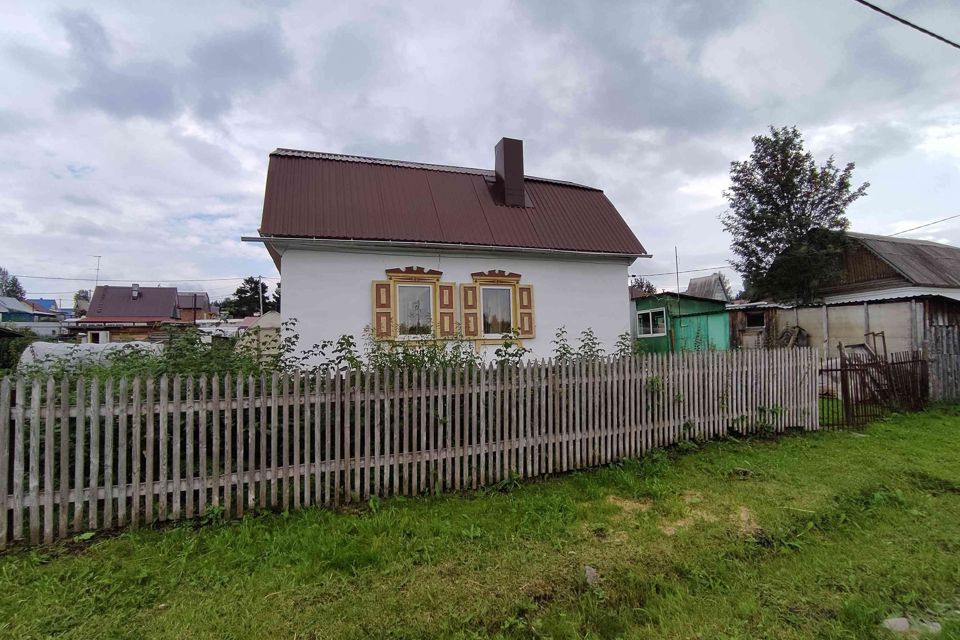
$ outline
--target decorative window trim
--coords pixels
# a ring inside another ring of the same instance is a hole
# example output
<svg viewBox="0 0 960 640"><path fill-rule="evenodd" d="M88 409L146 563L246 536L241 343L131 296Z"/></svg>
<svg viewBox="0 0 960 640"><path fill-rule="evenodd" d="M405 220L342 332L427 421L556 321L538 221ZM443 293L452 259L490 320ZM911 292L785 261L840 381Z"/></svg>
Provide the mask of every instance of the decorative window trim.
<svg viewBox="0 0 960 640"><path fill-rule="evenodd" d="M666 308L664 307L637 311L636 329L637 337L640 338L649 338L664 337L668 335L667 319ZM665 331L661 333L656 333L642 334L641 332L640 315L650 315L650 326L652 331L654 326L653 317L654 313L662 313L664 321L663 326Z"/></svg>
<svg viewBox="0 0 960 640"><path fill-rule="evenodd" d="M493 269L486 271L480 271L471 273L472 283L461 285L461 317L465 337L474 341L477 347L485 345L501 345L504 339L499 335L487 334L482 333L483 325L482 291L486 287L507 288L511 294L511 329L521 334L515 340L522 345L524 340L535 338L535 327L533 285L521 284L522 274L501 270Z"/></svg>
<svg viewBox="0 0 960 640"><path fill-rule="evenodd" d="M384 270L388 280L373 282L373 316L374 338L380 340L410 341L415 340L445 340L454 337L456 333L456 287L455 283L439 282L444 272L419 266L408 266L400 268L392 268ZM399 319L398 314L399 286L412 285L430 286L431 320L432 329L430 335L399 335Z"/></svg>
<svg viewBox="0 0 960 640"><path fill-rule="evenodd" d="M485 272L473 272L471 275L473 282L479 284L518 284L522 276L519 274L502 270L490 270Z"/></svg>

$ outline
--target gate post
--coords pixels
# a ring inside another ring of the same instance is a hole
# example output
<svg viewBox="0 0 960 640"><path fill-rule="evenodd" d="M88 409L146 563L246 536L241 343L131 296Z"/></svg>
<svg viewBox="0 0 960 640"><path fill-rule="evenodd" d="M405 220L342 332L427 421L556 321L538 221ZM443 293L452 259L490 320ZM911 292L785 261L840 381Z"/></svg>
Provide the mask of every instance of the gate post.
<svg viewBox="0 0 960 640"><path fill-rule="evenodd" d="M848 361L841 341L838 345L840 368L841 390L841 398L846 426L853 426L853 406L848 375Z"/></svg>

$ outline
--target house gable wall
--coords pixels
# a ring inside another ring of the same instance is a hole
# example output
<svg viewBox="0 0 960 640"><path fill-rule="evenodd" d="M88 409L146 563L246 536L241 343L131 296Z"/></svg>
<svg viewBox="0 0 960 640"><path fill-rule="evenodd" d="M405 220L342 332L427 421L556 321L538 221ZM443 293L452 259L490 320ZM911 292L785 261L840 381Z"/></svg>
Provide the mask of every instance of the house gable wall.
<svg viewBox="0 0 960 640"><path fill-rule="evenodd" d="M493 251L472 253L462 252L441 253L424 251L316 250L290 248L284 252L281 261L284 294L282 312L283 320L296 319L301 349L348 333L360 340L365 327L372 325L371 283L384 280L388 269L416 266L441 272L443 281L459 285L474 282L474 273L496 270L521 274L523 285L532 285L536 328L535 337L524 340L524 346L532 349L531 357L546 358L552 355L552 341L558 328L565 325L572 344L577 345L581 330L592 328L607 350L611 352L619 335L630 330L629 318L631 305L627 294L628 261L624 259L551 258ZM495 345L483 345L482 349L488 358L493 356ZM456 311L459 322L460 301L457 295Z"/></svg>
<svg viewBox="0 0 960 640"><path fill-rule="evenodd" d="M869 249L855 240L851 241L843 256L843 272L830 286L824 287L819 291L823 295L903 286L910 283L900 273L889 264L877 256Z"/></svg>

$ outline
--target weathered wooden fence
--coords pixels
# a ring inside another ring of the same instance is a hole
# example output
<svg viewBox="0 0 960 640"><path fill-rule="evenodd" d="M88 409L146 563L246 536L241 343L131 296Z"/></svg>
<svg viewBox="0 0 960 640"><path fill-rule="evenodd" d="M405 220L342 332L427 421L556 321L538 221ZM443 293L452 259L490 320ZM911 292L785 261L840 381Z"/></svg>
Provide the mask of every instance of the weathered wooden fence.
<svg viewBox="0 0 960 640"><path fill-rule="evenodd" d="M954 401L960 399L960 327L954 326L928 326L926 329L925 352L929 365L929 379L930 399L936 401Z"/></svg>
<svg viewBox="0 0 960 640"><path fill-rule="evenodd" d="M883 417L894 411L919 411L927 404L929 383L927 363L921 352L911 351L879 355L864 353L846 353L841 349L839 357L824 359L820 371L820 427L858 427Z"/></svg>
<svg viewBox="0 0 960 640"><path fill-rule="evenodd" d="M516 477L531 477L608 463L690 438L709 438L757 429L818 428L818 354L810 349L696 353L454 370L343 371L290 376L85 380L4 378L0 383L0 547L14 541L35 544L86 531L209 515L235 517L254 509L288 509L399 494L471 489Z"/></svg>

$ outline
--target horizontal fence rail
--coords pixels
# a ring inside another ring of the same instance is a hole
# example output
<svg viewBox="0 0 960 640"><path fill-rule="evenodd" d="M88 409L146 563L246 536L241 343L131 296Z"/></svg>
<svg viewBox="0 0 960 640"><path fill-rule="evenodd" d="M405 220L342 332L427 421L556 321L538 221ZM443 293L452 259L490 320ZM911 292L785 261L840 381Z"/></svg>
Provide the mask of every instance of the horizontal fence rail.
<svg viewBox="0 0 960 640"><path fill-rule="evenodd" d="M0 548L12 542L35 544L89 531L199 517L238 517L253 509L289 510L311 505L333 505L381 496L475 489L516 477L533 477L605 464L688 439L710 439L734 432L781 431L788 427L819 429L818 392L819 356L815 350L805 349L686 353L461 369L403 369L332 371L293 375L135 378L114 380L3 378L0 384Z"/></svg>

